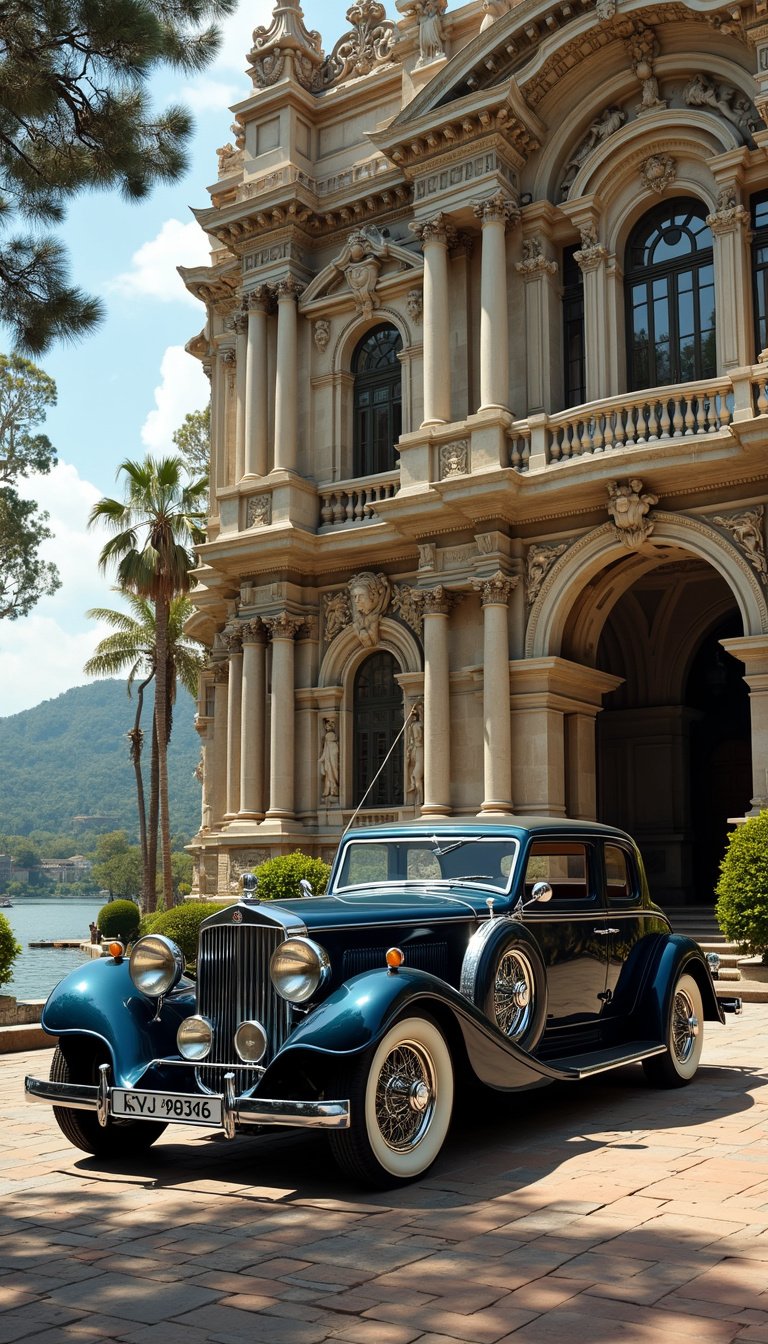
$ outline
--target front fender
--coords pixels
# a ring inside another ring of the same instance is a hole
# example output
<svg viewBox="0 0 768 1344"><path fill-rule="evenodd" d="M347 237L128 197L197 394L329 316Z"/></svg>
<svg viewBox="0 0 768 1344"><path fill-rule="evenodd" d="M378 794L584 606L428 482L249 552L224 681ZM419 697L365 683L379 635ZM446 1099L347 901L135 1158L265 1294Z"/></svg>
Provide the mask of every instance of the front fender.
<svg viewBox="0 0 768 1344"><path fill-rule="evenodd" d="M358 1054L376 1044L394 1021L411 1010L434 1017L456 1044L463 1042L470 1068L482 1082L502 1090L530 1087L563 1075L506 1040L479 1009L444 981L424 971L405 967L394 973L379 968L354 977L328 997L295 1030L267 1071L259 1089L267 1093L272 1079L281 1079L306 1065L306 1056L345 1057Z"/></svg>
<svg viewBox="0 0 768 1344"><path fill-rule="evenodd" d="M664 1040L666 1036L670 1005L675 986L681 974L688 973L695 979L701 993L704 1019L724 1023L724 1015L718 1001L708 964L698 944L693 940L681 934L673 934L656 944L639 1001L632 1016L637 1036L644 1035Z"/></svg>
<svg viewBox="0 0 768 1344"><path fill-rule="evenodd" d="M130 978L127 959L101 958L71 972L52 991L43 1009L41 1024L45 1031L57 1037L88 1036L105 1043L112 1061L114 1085L132 1087L152 1059L176 1053L176 1033L180 1022L195 1010L195 995L193 983L183 978L179 986L164 1000L160 1017L154 1022L156 1002L137 991Z"/></svg>

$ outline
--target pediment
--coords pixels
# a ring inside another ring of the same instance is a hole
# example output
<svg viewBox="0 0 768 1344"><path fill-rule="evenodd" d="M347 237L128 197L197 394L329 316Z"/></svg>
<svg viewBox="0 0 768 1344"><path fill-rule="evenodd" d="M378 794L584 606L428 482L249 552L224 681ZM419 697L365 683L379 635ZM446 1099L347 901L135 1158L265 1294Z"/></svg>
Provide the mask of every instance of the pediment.
<svg viewBox="0 0 768 1344"><path fill-rule="evenodd" d="M374 226L365 226L350 233L342 250L309 284L303 294L300 307L303 311L310 307L319 307L333 300L347 303L351 298L359 309L368 314L379 305L378 292L398 289L414 279L420 278L423 267L423 257L392 241Z"/></svg>

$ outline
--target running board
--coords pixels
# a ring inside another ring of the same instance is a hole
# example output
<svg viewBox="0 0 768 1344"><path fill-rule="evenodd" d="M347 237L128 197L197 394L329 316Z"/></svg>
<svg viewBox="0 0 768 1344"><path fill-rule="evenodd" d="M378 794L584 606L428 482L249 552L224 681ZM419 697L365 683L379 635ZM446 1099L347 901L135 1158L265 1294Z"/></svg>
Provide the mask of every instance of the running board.
<svg viewBox="0 0 768 1344"><path fill-rule="evenodd" d="M579 1055L546 1061L547 1065L563 1079L580 1079L604 1072L625 1064L631 1064L666 1053L667 1046L658 1042L637 1042L630 1051L625 1044Z"/></svg>

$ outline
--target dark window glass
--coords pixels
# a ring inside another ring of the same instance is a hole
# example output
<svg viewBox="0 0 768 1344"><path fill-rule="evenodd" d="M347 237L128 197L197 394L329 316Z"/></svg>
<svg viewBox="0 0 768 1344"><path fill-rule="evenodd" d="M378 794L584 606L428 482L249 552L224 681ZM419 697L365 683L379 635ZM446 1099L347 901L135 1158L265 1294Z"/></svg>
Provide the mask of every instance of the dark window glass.
<svg viewBox="0 0 768 1344"><path fill-rule="evenodd" d="M752 269L753 303L755 334L755 358L768 344L768 193L764 193L751 199L752 231Z"/></svg>
<svg viewBox="0 0 768 1344"><path fill-rule="evenodd" d="M385 651L367 657L357 672L354 688L354 757L355 805L360 804L403 725L403 694L395 679L396 665L394 657ZM403 751L401 738L365 801L365 806L375 808L401 805L403 801Z"/></svg>
<svg viewBox="0 0 768 1344"><path fill-rule="evenodd" d="M396 466L395 446L402 430L401 395L401 369L398 353L402 347L400 335L394 327L387 325L374 328L358 344L352 359L352 372L354 376L354 475L360 477L394 470Z"/></svg>
<svg viewBox="0 0 768 1344"><path fill-rule="evenodd" d="M626 251L626 292L629 386L633 390L712 377L716 374L714 276L711 232L706 222L706 207L698 201L678 199L655 207L640 220L630 235Z"/></svg>
<svg viewBox="0 0 768 1344"><path fill-rule="evenodd" d="M574 257L578 244L563 250L563 312L564 334L564 399L566 408L584 403L586 399L586 386L583 275Z"/></svg>

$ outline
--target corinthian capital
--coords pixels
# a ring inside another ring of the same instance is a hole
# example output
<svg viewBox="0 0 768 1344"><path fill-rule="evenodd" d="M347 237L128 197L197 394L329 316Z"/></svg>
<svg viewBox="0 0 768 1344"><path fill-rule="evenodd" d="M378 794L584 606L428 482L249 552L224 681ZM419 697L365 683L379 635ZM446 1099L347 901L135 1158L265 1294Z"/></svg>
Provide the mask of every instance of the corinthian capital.
<svg viewBox="0 0 768 1344"><path fill-rule="evenodd" d="M494 576L473 580L473 588L481 593L481 600L483 607L490 605L506 605L513 590L517 587L519 580L518 576L509 576L498 570Z"/></svg>
<svg viewBox="0 0 768 1344"><path fill-rule="evenodd" d="M242 650L242 643L243 635L241 626L236 626L229 629L224 632L224 638L228 652L230 657L240 654Z"/></svg>
<svg viewBox="0 0 768 1344"><path fill-rule="evenodd" d="M303 292L304 287L293 275L288 275L276 284L275 289L277 294L278 302L287 299L298 300Z"/></svg>
<svg viewBox="0 0 768 1344"><path fill-rule="evenodd" d="M449 590L443 584L430 589L423 590L422 600L423 612L425 617L433 615L447 616L462 599L463 594Z"/></svg>
<svg viewBox="0 0 768 1344"><path fill-rule="evenodd" d="M409 227L423 245L433 241L438 241L449 247L454 245L458 237L457 229L444 213L440 212L433 219L423 223L412 222Z"/></svg>
<svg viewBox="0 0 768 1344"><path fill-rule="evenodd" d="M247 298L249 311L258 311L269 312L274 305L275 295L274 287L268 284L261 284L249 292Z"/></svg>
<svg viewBox="0 0 768 1344"><path fill-rule="evenodd" d="M503 222L505 227L517 222L520 217L520 211L517 205L502 192L498 191L494 195L472 204L473 214L484 224L492 222Z"/></svg>
<svg viewBox="0 0 768 1344"><path fill-rule="evenodd" d="M304 626L305 622L303 617L295 617L285 611L274 617L265 618L264 624L269 631L272 640L294 640Z"/></svg>
<svg viewBox="0 0 768 1344"><path fill-rule="evenodd" d="M267 634L266 628L261 618L257 617L252 620L243 624L242 629L242 637L243 643L252 644L262 644L266 642Z"/></svg>
<svg viewBox="0 0 768 1344"><path fill-rule="evenodd" d="M238 336L247 333L247 312L240 310L233 315L233 323L234 329Z"/></svg>

